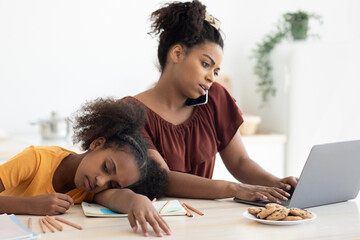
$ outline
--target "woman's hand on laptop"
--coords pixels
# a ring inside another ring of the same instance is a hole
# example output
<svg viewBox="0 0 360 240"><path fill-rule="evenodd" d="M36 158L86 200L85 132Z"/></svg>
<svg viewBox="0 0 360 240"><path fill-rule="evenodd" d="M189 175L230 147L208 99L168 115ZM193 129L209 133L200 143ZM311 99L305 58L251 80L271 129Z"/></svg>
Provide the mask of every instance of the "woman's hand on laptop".
<svg viewBox="0 0 360 240"><path fill-rule="evenodd" d="M294 190L296 186L299 179L296 177L291 176L284 178L279 180L279 181L275 186L284 190L287 192L293 192L290 190Z"/></svg>
<svg viewBox="0 0 360 240"><path fill-rule="evenodd" d="M263 200L268 200L277 203L281 204L280 200L283 201L287 201L290 194L288 193L284 190L280 188L276 187L270 187L257 185L243 184L238 184L239 189L240 188L235 197L241 199L250 201Z"/></svg>

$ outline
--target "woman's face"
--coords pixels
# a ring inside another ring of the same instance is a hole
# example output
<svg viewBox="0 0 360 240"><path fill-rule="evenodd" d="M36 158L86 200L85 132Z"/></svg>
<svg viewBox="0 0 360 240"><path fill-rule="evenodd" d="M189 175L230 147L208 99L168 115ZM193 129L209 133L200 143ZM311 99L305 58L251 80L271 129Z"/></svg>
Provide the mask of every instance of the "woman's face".
<svg viewBox="0 0 360 240"><path fill-rule="evenodd" d="M90 146L90 150L84 157L79 165L75 175L74 181L77 188L88 192L97 193L110 188L122 188L127 187L137 182L140 177L140 171L133 155L129 151L119 150L115 150L112 148L103 149L103 143L94 147Z"/></svg>
<svg viewBox="0 0 360 240"><path fill-rule="evenodd" d="M188 98L197 98L203 95L205 95L205 91L209 89L214 81L220 70L220 66L223 58L223 50L218 44L210 42L206 42L206 43L192 47L192 48L187 50L182 56L180 61L176 66L174 76L178 80L177 83L179 88L182 89L183 94Z"/></svg>

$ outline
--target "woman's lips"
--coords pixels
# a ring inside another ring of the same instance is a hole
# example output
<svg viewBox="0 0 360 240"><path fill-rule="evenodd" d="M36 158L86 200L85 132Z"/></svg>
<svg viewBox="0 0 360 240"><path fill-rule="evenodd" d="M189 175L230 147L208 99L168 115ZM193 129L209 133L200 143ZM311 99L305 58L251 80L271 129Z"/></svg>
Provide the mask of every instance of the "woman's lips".
<svg viewBox="0 0 360 240"><path fill-rule="evenodd" d="M204 86L200 85L199 84L200 88L200 91L201 95L205 95L206 94L206 90Z"/></svg>

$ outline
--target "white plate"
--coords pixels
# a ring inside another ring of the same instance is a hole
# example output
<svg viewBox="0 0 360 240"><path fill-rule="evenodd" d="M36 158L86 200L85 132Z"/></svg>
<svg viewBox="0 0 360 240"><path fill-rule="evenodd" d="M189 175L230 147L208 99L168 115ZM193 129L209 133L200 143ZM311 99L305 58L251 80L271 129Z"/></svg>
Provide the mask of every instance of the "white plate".
<svg viewBox="0 0 360 240"><path fill-rule="evenodd" d="M278 221L262 219L259 219L254 216L247 211L243 213L243 216L248 219L256 221L260 223L272 225L292 225L299 224L311 221L315 219L316 219L317 215L312 212L308 211L313 214L313 218L309 219L306 219L294 221Z"/></svg>

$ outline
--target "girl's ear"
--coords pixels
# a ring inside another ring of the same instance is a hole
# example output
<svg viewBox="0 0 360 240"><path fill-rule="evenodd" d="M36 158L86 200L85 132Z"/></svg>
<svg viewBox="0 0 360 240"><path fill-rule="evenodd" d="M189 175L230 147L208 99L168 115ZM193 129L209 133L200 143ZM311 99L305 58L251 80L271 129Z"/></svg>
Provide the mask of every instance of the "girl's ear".
<svg viewBox="0 0 360 240"><path fill-rule="evenodd" d="M89 150L94 150L99 149L103 147L106 141L107 140L103 137L100 137L92 141L89 147Z"/></svg>
<svg viewBox="0 0 360 240"><path fill-rule="evenodd" d="M179 63L185 55L186 51L185 47L183 45L179 44L174 44L176 45L172 46L169 52L169 56L173 63Z"/></svg>

